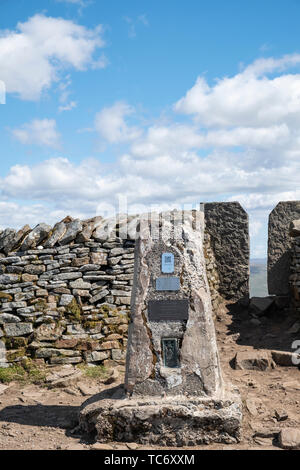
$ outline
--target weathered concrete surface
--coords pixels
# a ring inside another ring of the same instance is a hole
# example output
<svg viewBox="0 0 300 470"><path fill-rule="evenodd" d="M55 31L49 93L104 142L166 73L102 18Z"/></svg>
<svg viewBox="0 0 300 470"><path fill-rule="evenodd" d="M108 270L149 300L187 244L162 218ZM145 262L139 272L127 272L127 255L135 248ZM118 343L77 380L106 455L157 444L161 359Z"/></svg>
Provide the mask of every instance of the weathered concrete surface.
<svg viewBox="0 0 300 470"><path fill-rule="evenodd" d="M291 221L300 217L300 201L285 201L279 202L269 215L268 234L268 289L270 295L289 295L289 281L291 257L292 240L289 233Z"/></svg>
<svg viewBox="0 0 300 470"><path fill-rule="evenodd" d="M218 275L218 284L216 287L221 297L227 300L238 300L249 295L249 278L250 274L249 261L250 257L249 236L249 228L248 215L238 202L216 202L212 203L204 203L205 231L209 236L211 247L214 254L214 261Z"/></svg>
<svg viewBox="0 0 300 470"><path fill-rule="evenodd" d="M79 423L82 430L89 433L96 433L97 440L101 442L119 441L132 442L143 444L156 444L170 446L192 446L200 444L208 444L212 442L233 443L238 442L240 438L240 429L242 417L241 408L241 402L238 396L230 390L226 390L226 398L217 400L209 398L187 397L179 396L160 398L148 396L143 398L127 399L123 386L104 391L86 401L82 406L79 418Z"/></svg>
<svg viewBox="0 0 300 470"><path fill-rule="evenodd" d="M175 224L171 217L160 215L160 237L153 239L148 221L143 220L140 238L136 241L134 282L131 300L131 322L129 326L125 387L129 393L144 395L161 395L162 393L174 395L187 393L191 395L211 396L222 392L223 384L220 369L212 315L209 287L207 282L201 235L201 231L193 229L193 218L197 214L186 211L182 225ZM180 300L189 299L189 321L155 322L149 320L148 305L149 300ZM161 275L161 256L163 252L173 253L175 258L175 269L172 275L180 278L180 291L164 292L155 290L155 279ZM161 346L162 338L178 338L181 343L180 354L181 367L177 368L164 367Z"/></svg>

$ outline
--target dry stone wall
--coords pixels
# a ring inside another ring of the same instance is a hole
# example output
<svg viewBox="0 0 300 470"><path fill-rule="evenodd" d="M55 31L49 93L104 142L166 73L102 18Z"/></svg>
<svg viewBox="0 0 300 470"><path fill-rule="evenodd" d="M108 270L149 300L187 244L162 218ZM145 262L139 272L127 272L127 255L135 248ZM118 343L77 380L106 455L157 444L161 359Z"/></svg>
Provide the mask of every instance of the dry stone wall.
<svg viewBox="0 0 300 470"><path fill-rule="evenodd" d="M291 302L292 306L296 308L296 310L300 312L300 237L297 238L299 239L295 239L291 251L291 261L290 268L289 283L289 287L291 295Z"/></svg>
<svg viewBox="0 0 300 470"><path fill-rule="evenodd" d="M123 363L125 359L131 292L133 281L135 240L137 236L140 217L119 214L117 218L105 219L97 217L83 221L68 216L53 227L42 222L32 229L27 225L18 231L9 228L0 232L0 367L24 360L29 357L35 361L52 364L78 363L84 361L94 364L105 364L110 361ZM209 203L197 213L201 220L205 219L204 247L207 274L214 310L220 301L238 299L248 294L249 272L248 216L238 203ZM179 212L175 211L173 215L180 218ZM204 222L198 229L203 231Z"/></svg>
<svg viewBox="0 0 300 470"><path fill-rule="evenodd" d="M289 275L289 280L290 306L294 308L299 314L300 310L300 219L296 219L290 223L289 229L290 241L290 255L291 257Z"/></svg>
<svg viewBox="0 0 300 470"><path fill-rule="evenodd" d="M289 294L289 285L290 267L292 260L292 240L289 234L289 226L293 219L298 219L300 216L300 201L285 201L279 202L269 215L268 234L268 289L270 295L284 296Z"/></svg>
<svg viewBox="0 0 300 470"><path fill-rule="evenodd" d="M110 361L123 362L125 357L134 259L134 240L124 240L117 236L118 225L103 220L99 217L82 222L69 217L52 227L41 223L32 230L27 226L18 232L8 229L0 233L0 366L6 366L10 363L20 362L29 357L35 361L53 364L79 363L83 361L94 364L104 363Z"/></svg>
<svg viewBox="0 0 300 470"><path fill-rule="evenodd" d="M249 229L248 216L242 207L238 202L215 202L215 203L204 203L205 235L205 241L206 247L205 251L207 270L213 305L216 306L220 298L225 300L236 301L244 297L249 295L249 278L250 274L249 267L250 252L249 239Z"/></svg>

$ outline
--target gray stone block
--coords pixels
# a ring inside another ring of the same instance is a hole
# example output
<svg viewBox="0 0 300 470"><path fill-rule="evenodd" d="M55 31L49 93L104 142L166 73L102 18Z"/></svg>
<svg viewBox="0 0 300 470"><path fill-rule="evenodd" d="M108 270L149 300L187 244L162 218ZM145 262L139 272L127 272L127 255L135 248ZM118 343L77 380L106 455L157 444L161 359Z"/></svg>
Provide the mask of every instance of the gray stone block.
<svg viewBox="0 0 300 470"><path fill-rule="evenodd" d="M218 292L225 300L238 300L249 295L249 285L250 269L249 265L250 255L248 215L238 202L217 202L213 203L204 203L205 232L209 234L211 246L214 254L219 280Z"/></svg>
<svg viewBox="0 0 300 470"><path fill-rule="evenodd" d="M33 327L31 323L25 323L19 322L21 323L8 323L4 325L4 329L6 336L10 337L27 335L33 332Z"/></svg>
<svg viewBox="0 0 300 470"><path fill-rule="evenodd" d="M290 223L294 220L300 218L300 201L285 201L279 202L269 215L268 232L268 289L270 295L289 295L289 281L292 245L292 240L289 233Z"/></svg>

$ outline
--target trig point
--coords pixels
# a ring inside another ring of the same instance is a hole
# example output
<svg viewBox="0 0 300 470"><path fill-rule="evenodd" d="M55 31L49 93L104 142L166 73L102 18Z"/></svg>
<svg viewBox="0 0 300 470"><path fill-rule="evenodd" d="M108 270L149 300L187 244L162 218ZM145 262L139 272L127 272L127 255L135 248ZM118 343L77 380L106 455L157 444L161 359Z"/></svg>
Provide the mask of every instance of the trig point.
<svg viewBox="0 0 300 470"><path fill-rule="evenodd" d="M141 218L135 249L135 268L131 302L131 318L127 350L125 384L120 390L113 389L96 402L96 396L82 408L80 419L82 425L86 430L96 429L98 441L130 441L172 446L193 445L212 442L236 442L239 438L241 419L241 403L238 394L228 385L224 384L220 367L212 315L212 310L202 245L203 222L198 211L174 211L169 213L151 214Z"/></svg>

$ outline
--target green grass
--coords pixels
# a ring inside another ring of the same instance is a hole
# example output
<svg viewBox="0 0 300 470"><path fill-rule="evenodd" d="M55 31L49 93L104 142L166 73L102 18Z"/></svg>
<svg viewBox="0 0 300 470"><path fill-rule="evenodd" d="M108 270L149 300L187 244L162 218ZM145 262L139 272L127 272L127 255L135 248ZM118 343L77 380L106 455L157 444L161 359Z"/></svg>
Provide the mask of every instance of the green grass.
<svg viewBox="0 0 300 470"><path fill-rule="evenodd" d="M101 379L105 378L109 376L109 372L105 367L101 365L92 367L85 364L80 364L76 367L81 370L86 377L97 379L97 378L101 378Z"/></svg>
<svg viewBox="0 0 300 470"><path fill-rule="evenodd" d="M19 382L25 384L31 384L29 383L38 384L42 384L45 382L46 372L43 368L39 368L32 365L27 364L25 365L14 365L10 367L6 368L0 368L0 383L4 383L6 384L14 381Z"/></svg>
<svg viewBox="0 0 300 470"><path fill-rule="evenodd" d="M26 372L23 367L15 365L7 368L0 368L0 382L3 383L9 383L13 381L23 382L25 380Z"/></svg>

